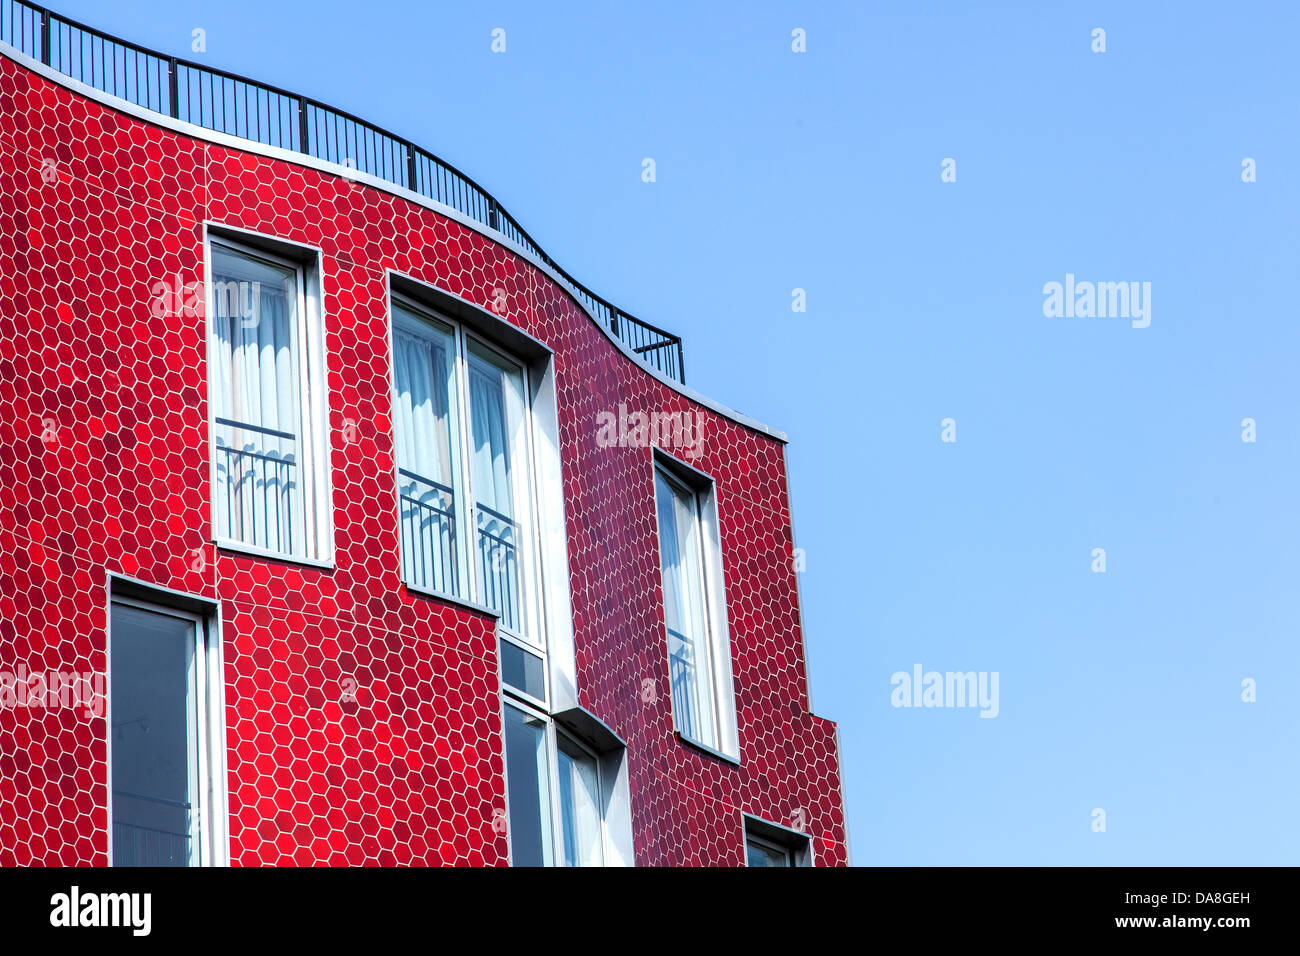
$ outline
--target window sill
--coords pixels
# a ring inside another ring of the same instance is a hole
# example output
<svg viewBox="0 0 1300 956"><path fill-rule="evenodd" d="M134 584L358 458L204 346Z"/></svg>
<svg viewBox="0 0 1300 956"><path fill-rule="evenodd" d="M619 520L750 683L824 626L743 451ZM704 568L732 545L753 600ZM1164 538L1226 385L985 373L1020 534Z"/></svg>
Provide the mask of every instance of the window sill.
<svg viewBox="0 0 1300 956"><path fill-rule="evenodd" d="M314 568L332 573L335 569L334 561L324 561L277 552L231 540L219 539L214 542L217 550L230 554L258 558L298 566Z"/></svg>
<svg viewBox="0 0 1300 956"><path fill-rule="evenodd" d="M428 589L403 581L404 585L409 592L420 597L431 599L458 607L492 619L499 622L500 615L498 611L465 598L432 589Z"/></svg>
<svg viewBox="0 0 1300 956"><path fill-rule="evenodd" d="M713 757L738 767L740 763L739 756L735 756L724 753L681 733L680 731L674 730L674 735L679 742Z"/></svg>

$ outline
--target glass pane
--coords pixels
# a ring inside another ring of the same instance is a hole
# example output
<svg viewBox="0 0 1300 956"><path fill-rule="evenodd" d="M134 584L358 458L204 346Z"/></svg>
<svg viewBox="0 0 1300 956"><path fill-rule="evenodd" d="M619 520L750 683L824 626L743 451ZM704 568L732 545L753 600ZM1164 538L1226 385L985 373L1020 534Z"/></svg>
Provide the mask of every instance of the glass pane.
<svg viewBox="0 0 1300 956"><path fill-rule="evenodd" d="M469 391L478 564L482 603L501 613L501 625L517 633L526 633L521 552L525 515L520 488L526 489L523 419L523 388L521 371L473 341L469 342Z"/></svg>
<svg viewBox="0 0 1300 956"><path fill-rule="evenodd" d="M656 489L665 613L668 636L672 701L676 726L685 735L706 745L715 745L713 684L705 615L700 536L696 496L670 481L662 471L656 471Z"/></svg>
<svg viewBox="0 0 1300 956"><path fill-rule="evenodd" d="M751 840L747 842L747 864L751 867L790 867L791 863L789 853L785 851L769 845Z"/></svg>
<svg viewBox="0 0 1300 956"><path fill-rule="evenodd" d="M283 553L306 554L305 504L302 488L300 435L301 419L296 337L299 320L298 271L212 245L212 340L210 352L217 484L215 506L219 536Z"/></svg>
<svg viewBox="0 0 1300 956"><path fill-rule="evenodd" d="M111 659L111 751L113 864L119 866L197 866L198 780L196 638L194 622L118 604L112 608Z"/></svg>
<svg viewBox="0 0 1300 956"><path fill-rule="evenodd" d="M553 838L550 797L546 725L544 721L508 704L504 708L509 810L509 836L513 866L549 866L553 864Z"/></svg>
<svg viewBox="0 0 1300 956"><path fill-rule="evenodd" d="M453 594L461 594L456 534L456 449L453 423L457 421L453 375L454 342L449 330L422 319L395 304L394 365L395 374L394 427L399 484L403 577L411 585Z"/></svg>
<svg viewBox="0 0 1300 956"><path fill-rule="evenodd" d="M546 701L544 666L542 658L525 650L503 638L500 642L501 663L503 681L508 685L539 700Z"/></svg>
<svg viewBox="0 0 1300 956"><path fill-rule="evenodd" d="M562 735L558 735L557 769L559 778L560 806L565 866L601 866L602 861L600 798L596 761L580 747Z"/></svg>

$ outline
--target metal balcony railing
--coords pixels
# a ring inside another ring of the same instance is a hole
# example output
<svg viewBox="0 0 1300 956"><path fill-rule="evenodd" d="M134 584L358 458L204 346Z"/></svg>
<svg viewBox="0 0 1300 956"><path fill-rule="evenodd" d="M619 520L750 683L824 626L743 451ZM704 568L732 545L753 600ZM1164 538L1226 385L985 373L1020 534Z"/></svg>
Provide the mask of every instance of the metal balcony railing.
<svg viewBox="0 0 1300 956"><path fill-rule="evenodd" d="M474 509L477 517L479 568L483 604L500 612L502 626L516 631L520 628L521 602L519 571L519 549L521 532L518 524L511 518L480 503Z"/></svg>
<svg viewBox="0 0 1300 956"><path fill-rule="evenodd" d="M681 338L622 311L581 284L555 262L489 193L452 165L404 139L352 115L291 92L137 46L23 0L0 0L0 40L75 80L149 110L211 130L350 167L412 191L450 207L522 247L562 277L576 295L640 360L674 380L685 382Z"/></svg>
<svg viewBox="0 0 1300 956"><path fill-rule="evenodd" d="M294 552L296 535L301 540L306 514L299 513L295 524L295 513L300 511L298 484L297 438L294 434L218 417L215 422L217 496L218 504L224 497L224 509L218 508L217 522L219 536L279 552Z"/></svg>
<svg viewBox="0 0 1300 956"><path fill-rule="evenodd" d="M694 656L694 643L685 635L669 627L670 685L674 718L689 736L699 737L700 726L699 721L701 714Z"/></svg>
<svg viewBox="0 0 1300 956"><path fill-rule="evenodd" d="M399 491L401 503L401 552L406 581L415 586L451 594L457 591L455 499L453 488L405 469L399 469Z"/></svg>

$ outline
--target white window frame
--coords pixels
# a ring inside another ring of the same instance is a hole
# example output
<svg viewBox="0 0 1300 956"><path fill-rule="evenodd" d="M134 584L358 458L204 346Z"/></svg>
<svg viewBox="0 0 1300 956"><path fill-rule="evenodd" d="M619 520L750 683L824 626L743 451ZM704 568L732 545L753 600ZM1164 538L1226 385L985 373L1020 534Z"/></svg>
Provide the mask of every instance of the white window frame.
<svg viewBox="0 0 1300 956"><path fill-rule="evenodd" d="M113 724L112 621L114 607L119 605L188 622L193 627L196 731L187 744L187 758L197 764L197 806L194 813L193 839L199 867L227 865L229 861L227 802L225 783L225 739L223 665L221 659L219 632L215 618L131 597L113 595L109 601L106 649L105 725L107 738L106 755L107 759L108 865L113 866L114 807L113 802ZM189 747L195 747L195 753L188 754Z"/></svg>
<svg viewBox="0 0 1300 956"><path fill-rule="evenodd" d="M470 341L519 371L521 390L521 435L517 440L515 450L522 450L524 459L512 466L511 481L527 513L520 522L521 552L520 586L522 590L519 613L524 627L521 631L499 622L498 630L501 635L542 656L544 669L550 671L546 653L544 580L538 551L539 535L537 527L539 505L534 464L535 458L529 365L457 323L460 340L457 357L464 404L461 418L462 434L466 450L472 449L472 428L469 386L469 347ZM466 476L467 503L472 511L470 525L472 532L477 535L477 506L471 457L467 454L463 457ZM475 588L482 588L477 576L478 561L472 560ZM536 637L527 636L530 623ZM482 604L481 589L475 592Z"/></svg>
<svg viewBox="0 0 1300 956"><path fill-rule="evenodd" d="M529 702L529 698L507 688L502 699L502 730L504 754L504 707L513 707L546 724L547 769L550 778L547 782L550 804L552 866L563 868L563 828L559 784L558 742L560 735L584 753L594 762L597 776L597 790L603 800L607 786L600 756L573 734L561 728L549 713ZM606 808L603 803L598 807L599 815L601 866L607 866L611 856L609 829L605 814ZM507 759L503 764L506 783L505 791L507 822L507 839L510 846L510 861L513 866L513 838L509 824L510 815L509 796L509 763Z"/></svg>
<svg viewBox="0 0 1300 956"><path fill-rule="evenodd" d="M701 740L687 733L679 724L674 709L673 720L674 730L680 739L713 755L734 763L739 763L738 727L731 659L731 652L718 515L716 484L711 477L655 446L652 457L652 490L659 561L662 576L662 530L659 525L657 478L661 473L670 485L687 493L693 499L700 551L702 614L705 626L713 709L714 741ZM666 608L662 619L669 684L671 689L672 670ZM668 705L673 708L671 692Z"/></svg>
<svg viewBox="0 0 1300 956"><path fill-rule="evenodd" d="M259 234L248 234L252 241L242 241L224 230L205 230L205 333L208 384L209 482L211 506L212 539L219 548L300 564L333 568L333 543L331 453L328 426L327 357L325 347L320 269L269 251L258 244ZM304 506L304 554L275 550L219 535L217 477L216 415L212 400L214 379L214 247L295 272L297 287L297 328L293 331L295 358L298 369L298 409L301 482ZM304 248L304 259L315 251Z"/></svg>
<svg viewBox="0 0 1300 956"><path fill-rule="evenodd" d="M453 456L455 511L458 531L457 560L461 562L461 595L425 588L406 580L403 560L403 583L411 591L444 600L486 607L477 554L477 499L474 488L472 423L469 384L470 342L519 372L521 389L521 433L512 444L512 455L524 459L511 461L512 491L524 509L520 527L519 559L520 615L524 630L509 628L498 618L498 637L541 659L546 697L540 698L517 691L519 697L545 709L550 699L551 678L547 628L547 573L541 557L541 511L533 402L533 375L529 364L445 313L391 289L389 297L391 352L394 356L397 330L411 331L409 321L396 315L395 304L423 321L450 328L454 342L453 371L458 419L454 424L458 455ZM391 382L394 396L397 388L396 362L392 361ZM401 517L400 484L395 490L399 529ZM394 456L394 481L401 481Z"/></svg>
<svg viewBox="0 0 1300 956"><path fill-rule="evenodd" d="M555 806L556 854L557 866L563 866L563 822L561 808L559 785L559 738L563 737L567 742L573 745L589 758L595 767L597 788L600 859L600 866L604 868L610 853L608 828L605 816L605 807L602 802L606 791L606 785L599 755L572 734L560 729L556 723L552 720L553 770L552 775Z"/></svg>
<svg viewBox="0 0 1300 956"><path fill-rule="evenodd" d="M390 319L392 326L392 386L394 398L397 392L396 339L399 331L428 340L432 338L429 330L439 331L438 326L446 327L452 340L452 386L456 391L455 397L457 421L452 423L451 484L453 492L453 512L456 530L455 556L458 566L456 586L452 591L424 587L407 580L405 554L400 554L402 579L406 586L421 593L459 602L469 600L476 590L472 583L475 568L470 557L470 541L466 529L470 527L470 513L467 498L469 490L465 483L468 450L461 421L465 416L458 363L460 347L459 330L453 321L396 292L390 296ZM399 528L399 548L405 547L401 530L401 487L402 477L398 471L397 457L394 453L394 474L397 485L397 497ZM415 318L400 317L392 306L399 306ZM396 435L396 415L392 426Z"/></svg>

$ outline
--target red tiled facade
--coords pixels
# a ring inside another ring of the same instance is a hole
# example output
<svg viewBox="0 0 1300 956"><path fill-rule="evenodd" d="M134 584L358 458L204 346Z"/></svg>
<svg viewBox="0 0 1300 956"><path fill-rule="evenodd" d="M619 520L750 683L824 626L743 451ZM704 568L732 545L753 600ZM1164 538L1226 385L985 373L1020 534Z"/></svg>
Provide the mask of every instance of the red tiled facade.
<svg viewBox="0 0 1300 956"><path fill-rule="evenodd" d="M225 677L230 856L232 864L504 864L508 838L493 822L505 805L501 693L494 619L412 593L401 584L393 466L387 272L393 269L501 315L554 351L579 701L627 742L635 860L638 865L743 865L744 813L806 831L818 866L848 862L835 726L809 711L783 445L668 387L620 351L557 280L513 249L401 195L311 167L181 134L80 95L0 55L0 669L105 671L109 575L120 575L211 600L220 607ZM333 500L334 567L321 569L222 551L214 546L203 319L153 315L156 285L204 281L204 222L248 229L321 249ZM706 441L696 467L715 477L740 748L738 767L691 748L673 736L650 449L598 446L595 416L620 404L704 415ZM108 863L106 722L76 709L0 708L0 865ZM341 700L338 687L355 679L356 701Z"/></svg>

